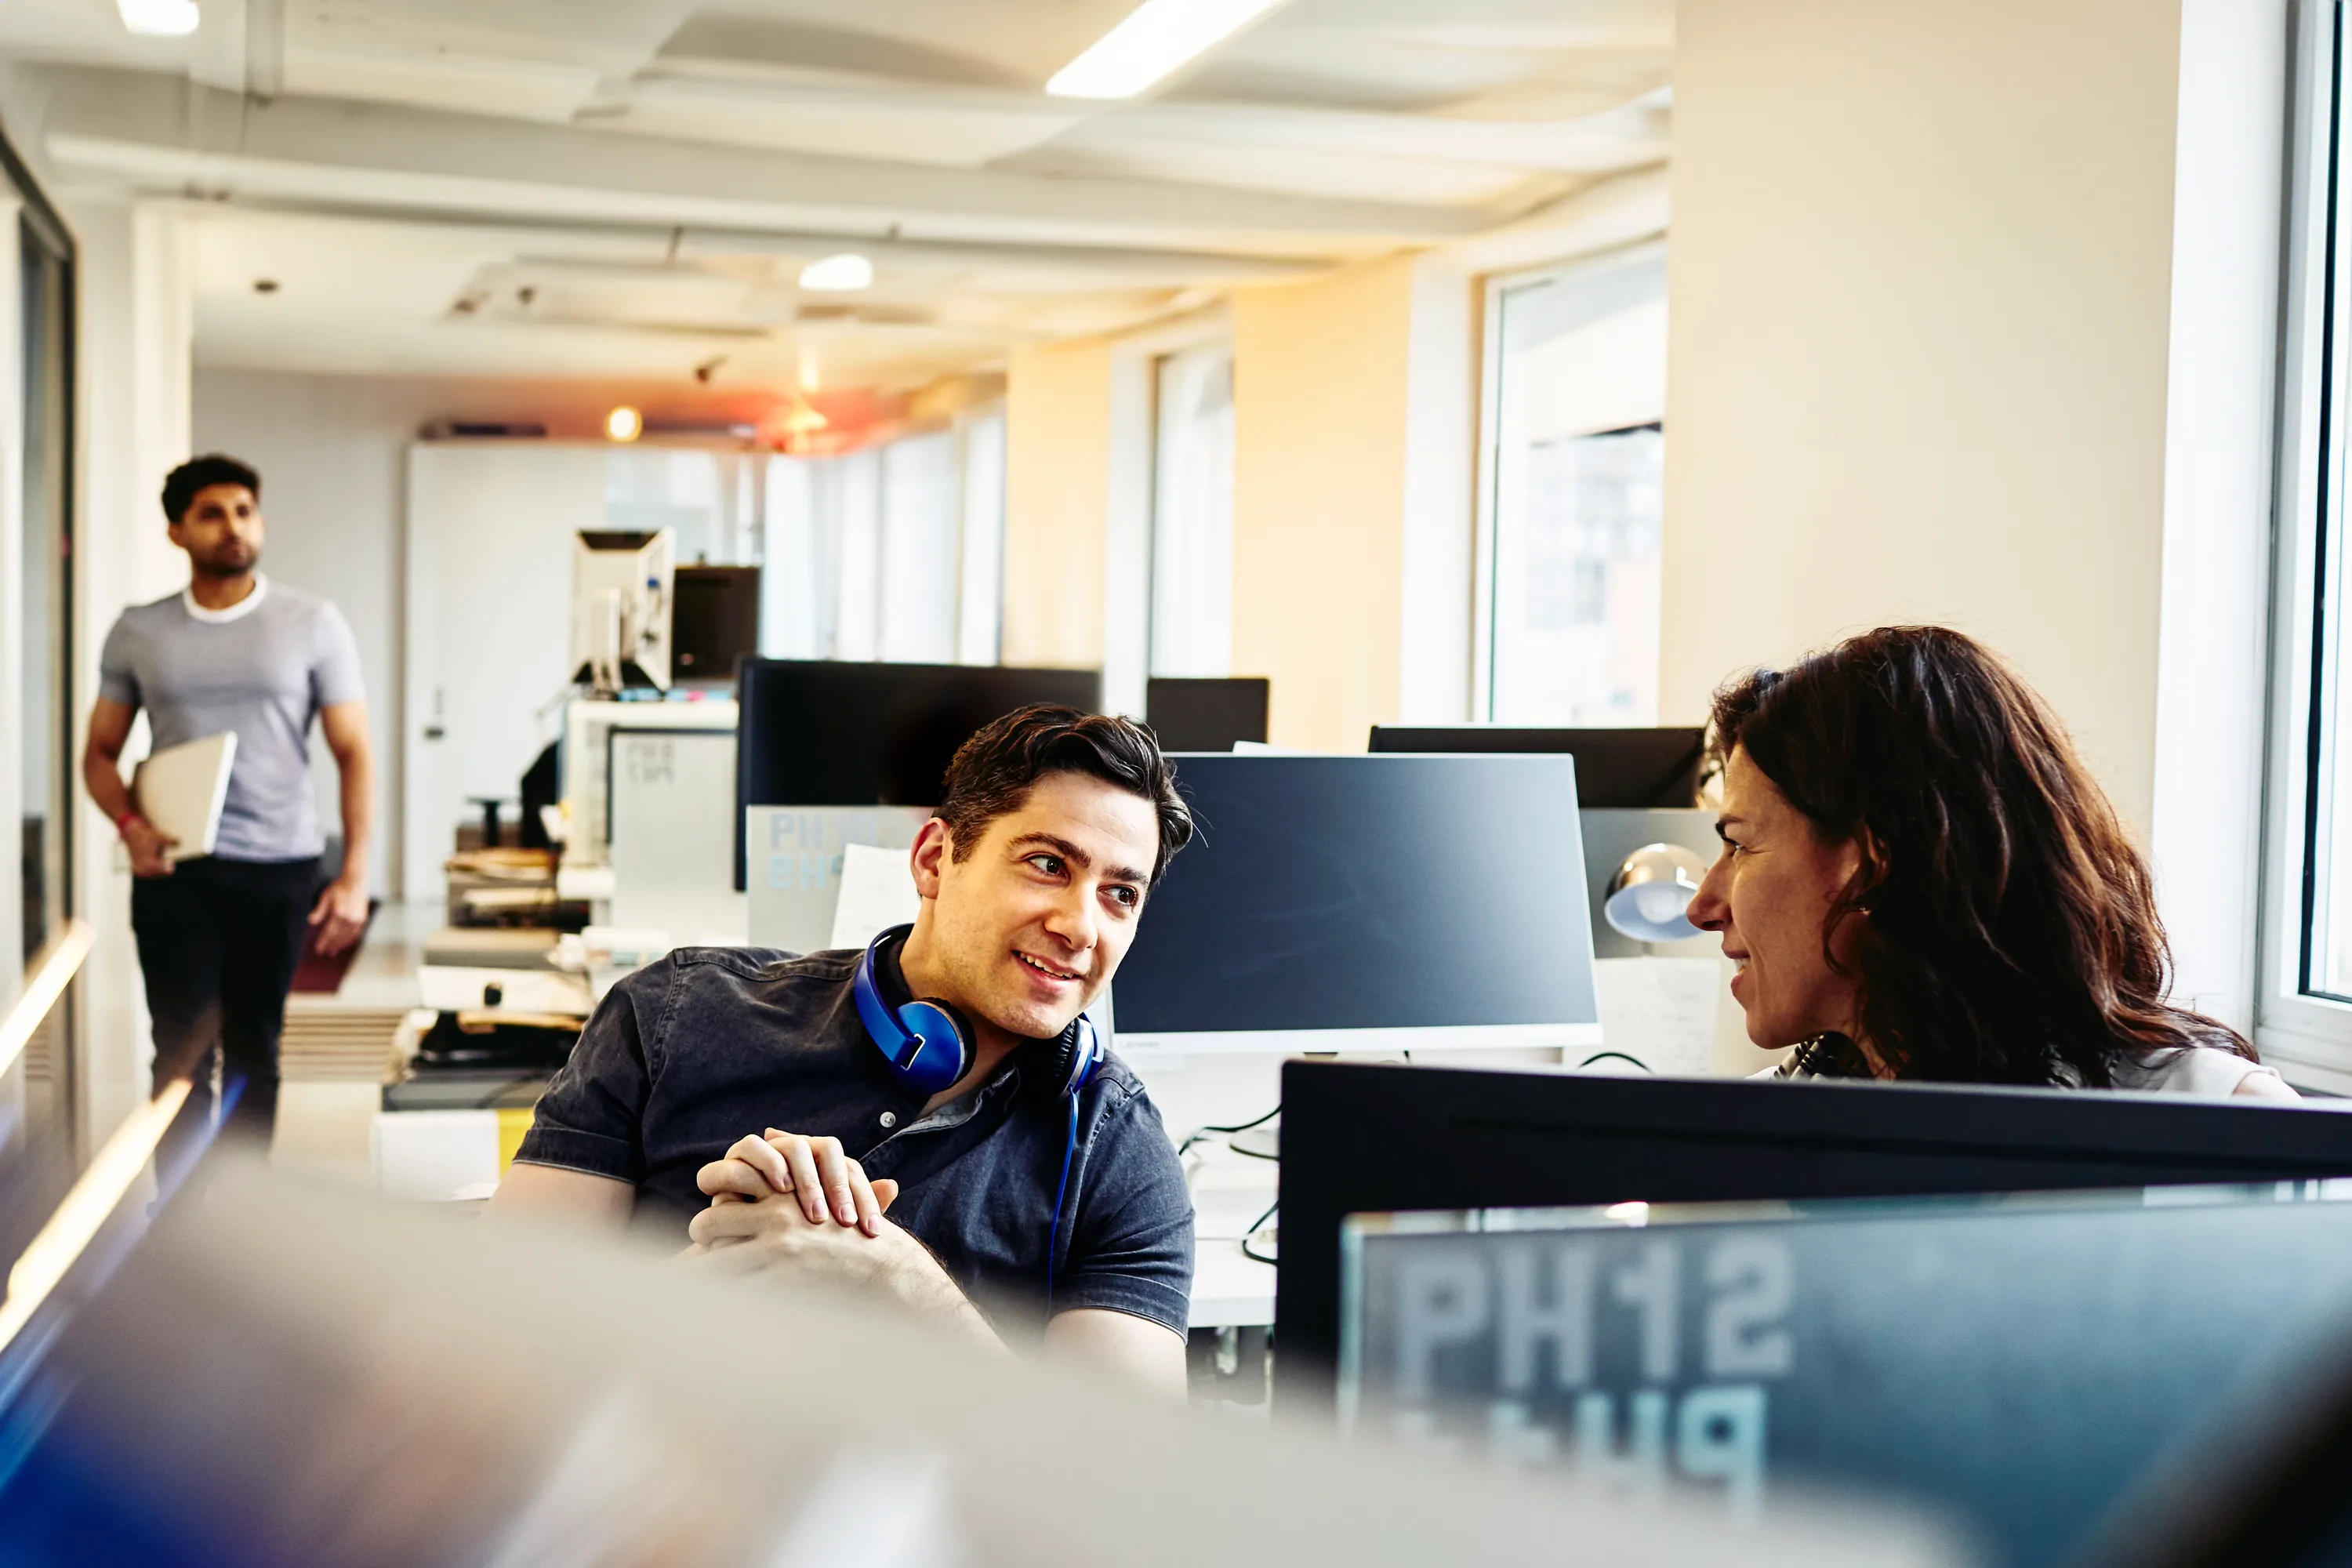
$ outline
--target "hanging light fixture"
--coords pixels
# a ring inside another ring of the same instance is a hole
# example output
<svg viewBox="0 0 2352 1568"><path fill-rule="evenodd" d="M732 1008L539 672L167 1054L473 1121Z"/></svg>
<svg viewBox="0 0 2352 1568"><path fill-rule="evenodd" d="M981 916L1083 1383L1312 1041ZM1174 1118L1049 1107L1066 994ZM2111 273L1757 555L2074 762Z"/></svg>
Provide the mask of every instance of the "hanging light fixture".
<svg viewBox="0 0 2352 1568"><path fill-rule="evenodd" d="M185 37L197 32L202 17L195 0L117 0L119 16L127 32L142 37Z"/></svg>

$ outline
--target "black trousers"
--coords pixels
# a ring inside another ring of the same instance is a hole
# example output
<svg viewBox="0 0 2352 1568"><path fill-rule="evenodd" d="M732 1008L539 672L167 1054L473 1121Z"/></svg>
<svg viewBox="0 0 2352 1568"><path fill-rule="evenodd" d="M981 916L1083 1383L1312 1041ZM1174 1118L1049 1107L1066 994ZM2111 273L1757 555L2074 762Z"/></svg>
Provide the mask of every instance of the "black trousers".
<svg viewBox="0 0 2352 1568"><path fill-rule="evenodd" d="M194 1087L178 1124L199 1128L213 1120L213 1057L219 1052L224 1083L242 1075L246 1086L224 1131L268 1139L278 1096L278 1050L287 996L309 935L308 920L319 886L319 861L253 862L205 858L179 864L169 877L133 879L131 919L154 1030L153 1087L190 1076Z"/></svg>

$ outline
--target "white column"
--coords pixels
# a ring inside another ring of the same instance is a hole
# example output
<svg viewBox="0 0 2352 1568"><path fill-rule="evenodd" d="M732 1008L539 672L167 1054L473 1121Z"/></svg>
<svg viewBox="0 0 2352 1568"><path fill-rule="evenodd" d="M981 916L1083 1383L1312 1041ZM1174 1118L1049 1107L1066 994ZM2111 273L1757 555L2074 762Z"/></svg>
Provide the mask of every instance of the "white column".
<svg viewBox="0 0 2352 1568"><path fill-rule="evenodd" d="M2152 839L2159 900L2175 951L2175 999L2252 1033L2259 874L2268 580L2277 363L2283 140L2288 78L2286 0L2183 0L2174 219Z"/></svg>
<svg viewBox="0 0 2352 1568"><path fill-rule="evenodd" d="M185 224L177 211L164 205L78 201L65 210L79 244L78 516L73 700L77 707L77 755L98 687L98 660L104 638L123 607L163 596L185 584L184 558L169 543L159 500L163 476L188 455L192 341L191 275ZM85 971L76 1032L88 1146L96 1144L147 1094L152 1040L128 916L130 877L115 865L113 826L78 791L76 908L95 928L96 942Z"/></svg>

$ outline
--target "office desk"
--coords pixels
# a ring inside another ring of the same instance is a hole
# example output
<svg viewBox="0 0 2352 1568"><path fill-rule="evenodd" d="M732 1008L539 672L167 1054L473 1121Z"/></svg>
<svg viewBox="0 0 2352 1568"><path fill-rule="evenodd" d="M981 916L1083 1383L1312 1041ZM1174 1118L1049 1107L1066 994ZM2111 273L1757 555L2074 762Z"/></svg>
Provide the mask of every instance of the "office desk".
<svg viewBox="0 0 2352 1568"><path fill-rule="evenodd" d="M1269 1326L1274 1321L1276 1268L1245 1257L1237 1239L1197 1237L1189 1321L1192 1328Z"/></svg>

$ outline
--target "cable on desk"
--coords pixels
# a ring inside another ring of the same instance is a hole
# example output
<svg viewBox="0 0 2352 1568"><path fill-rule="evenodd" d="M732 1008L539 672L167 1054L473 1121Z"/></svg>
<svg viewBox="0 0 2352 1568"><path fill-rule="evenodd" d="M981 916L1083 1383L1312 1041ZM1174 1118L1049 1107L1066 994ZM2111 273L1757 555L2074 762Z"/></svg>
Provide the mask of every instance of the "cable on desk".
<svg viewBox="0 0 2352 1568"><path fill-rule="evenodd" d="M1177 1152L1181 1156L1209 1134L1228 1134L1252 1130L1279 1115L1282 1108L1277 1104L1274 1109L1251 1121L1231 1125L1203 1125L1187 1136L1178 1147Z"/></svg>
<svg viewBox="0 0 2352 1568"><path fill-rule="evenodd" d="M1251 1240L1266 1223L1276 1215L1279 1206L1278 1200L1258 1216L1247 1228L1239 1245L1244 1255L1255 1261L1271 1265L1279 1262L1276 1256L1259 1253L1252 1249Z"/></svg>
<svg viewBox="0 0 2352 1568"><path fill-rule="evenodd" d="M1586 1058L1579 1064L1579 1068L1587 1067L1601 1060L1613 1058L1630 1063L1647 1072L1654 1074L1654 1069L1640 1058L1621 1051L1604 1049Z"/></svg>

